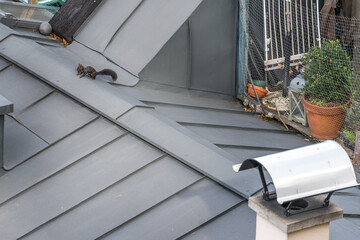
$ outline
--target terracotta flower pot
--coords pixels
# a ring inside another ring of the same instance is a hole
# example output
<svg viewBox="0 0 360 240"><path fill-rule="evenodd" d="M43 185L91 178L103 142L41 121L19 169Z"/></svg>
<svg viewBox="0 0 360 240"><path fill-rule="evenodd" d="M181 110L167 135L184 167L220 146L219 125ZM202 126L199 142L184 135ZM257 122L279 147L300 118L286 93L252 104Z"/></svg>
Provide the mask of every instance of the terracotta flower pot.
<svg viewBox="0 0 360 240"><path fill-rule="evenodd" d="M307 117L310 130L312 135L317 138L326 140L327 139L333 139L338 137L341 129L345 121L346 113L342 106L332 107L322 107L314 105L308 102L303 95L302 102L303 100L303 105L307 112Z"/></svg>
<svg viewBox="0 0 360 240"><path fill-rule="evenodd" d="M263 98L268 92L267 90L257 86L254 86L257 94L259 98ZM250 96L255 98L256 97L255 93L251 84L249 82L248 87L248 92Z"/></svg>

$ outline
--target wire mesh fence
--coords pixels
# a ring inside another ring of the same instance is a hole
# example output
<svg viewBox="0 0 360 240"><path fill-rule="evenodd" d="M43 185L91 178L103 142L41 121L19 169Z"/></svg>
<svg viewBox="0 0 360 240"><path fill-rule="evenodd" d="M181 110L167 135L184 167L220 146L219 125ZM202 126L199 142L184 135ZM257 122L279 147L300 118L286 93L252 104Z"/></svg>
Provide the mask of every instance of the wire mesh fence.
<svg viewBox="0 0 360 240"><path fill-rule="evenodd" d="M349 12L349 7L342 1L327 0L323 1L313 0L240 0L240 13L246 13L247 21L241 21L240 30L247 39L247 58L241 58L241 63L247 70L243 73L245 93L251 97L258 98L266 108L280 113L291 120L309 126L312 136L321 139L341 139L348 147L353 148L356 140L356 133L360 127L360 20L353 17ZM263 88L269 91L262 99L262 93ZM353 14L354 9L350 9Z"/></svg>

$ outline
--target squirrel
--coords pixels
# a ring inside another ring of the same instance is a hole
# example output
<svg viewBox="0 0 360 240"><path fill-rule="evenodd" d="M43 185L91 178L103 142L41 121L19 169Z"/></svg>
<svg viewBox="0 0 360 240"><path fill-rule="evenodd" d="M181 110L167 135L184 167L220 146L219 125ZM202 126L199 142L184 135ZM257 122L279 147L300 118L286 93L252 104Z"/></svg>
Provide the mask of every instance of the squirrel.
<svg viewBox="0 0 360 240"><path fill-rule="evenodd" d="M115 81L117 80L117 76L116 72L110 69L104 69L98 72L92 67L90 66L86 66L86 67L79 63L77 69L77 75L81 75L80 78L87 76L92 77L90 78L95 79L97 75L107 75L111 76L113 81Z"/></svg>

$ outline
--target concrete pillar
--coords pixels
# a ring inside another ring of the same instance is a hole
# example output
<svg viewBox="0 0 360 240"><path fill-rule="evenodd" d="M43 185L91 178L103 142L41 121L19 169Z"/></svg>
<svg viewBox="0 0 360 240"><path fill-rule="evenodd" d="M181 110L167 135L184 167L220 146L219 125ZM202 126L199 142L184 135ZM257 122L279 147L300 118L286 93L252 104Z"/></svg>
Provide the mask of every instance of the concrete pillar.
<svg viewBox="0 0 360 240"><path fill-rule="evenodd" d="M256 230L256 240L302 240L306 239L329 240L329 230L330 222L343 217L343 210L331 203L328 207L320 208L315 210L305 211L303 210L317 208L322 205L324 198L320 196L309 198L308 203L309 204L307 208L302 210L303 212L294 215L288 216L285 215L285 208L278 204L276 200L267 201L263 200L262 196L254 196L249 199L249 207L257 213Z"/></svg>
<svg viewBox="0 0 360 240"><path fill-rule="evenodd" d="M1 95L0 96L0 167L3 167L3 156L4 148L3 150L4 138L4 116L5 114L13 112L13 104L8 100Z"/></svg>

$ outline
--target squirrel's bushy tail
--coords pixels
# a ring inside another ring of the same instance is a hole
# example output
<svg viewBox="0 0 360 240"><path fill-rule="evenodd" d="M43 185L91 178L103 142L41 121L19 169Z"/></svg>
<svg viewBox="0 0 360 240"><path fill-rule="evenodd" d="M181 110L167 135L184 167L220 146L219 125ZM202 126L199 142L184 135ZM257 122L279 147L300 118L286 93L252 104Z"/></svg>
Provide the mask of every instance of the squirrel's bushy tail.
<svg viewBox="0 0 360 240"><path fill-rule="evenodd" d="M113 81L116 81L118 77L117 76L116 72L110 69L104 69L96 73L96 75L107 75L111 76Z"/></svg>

